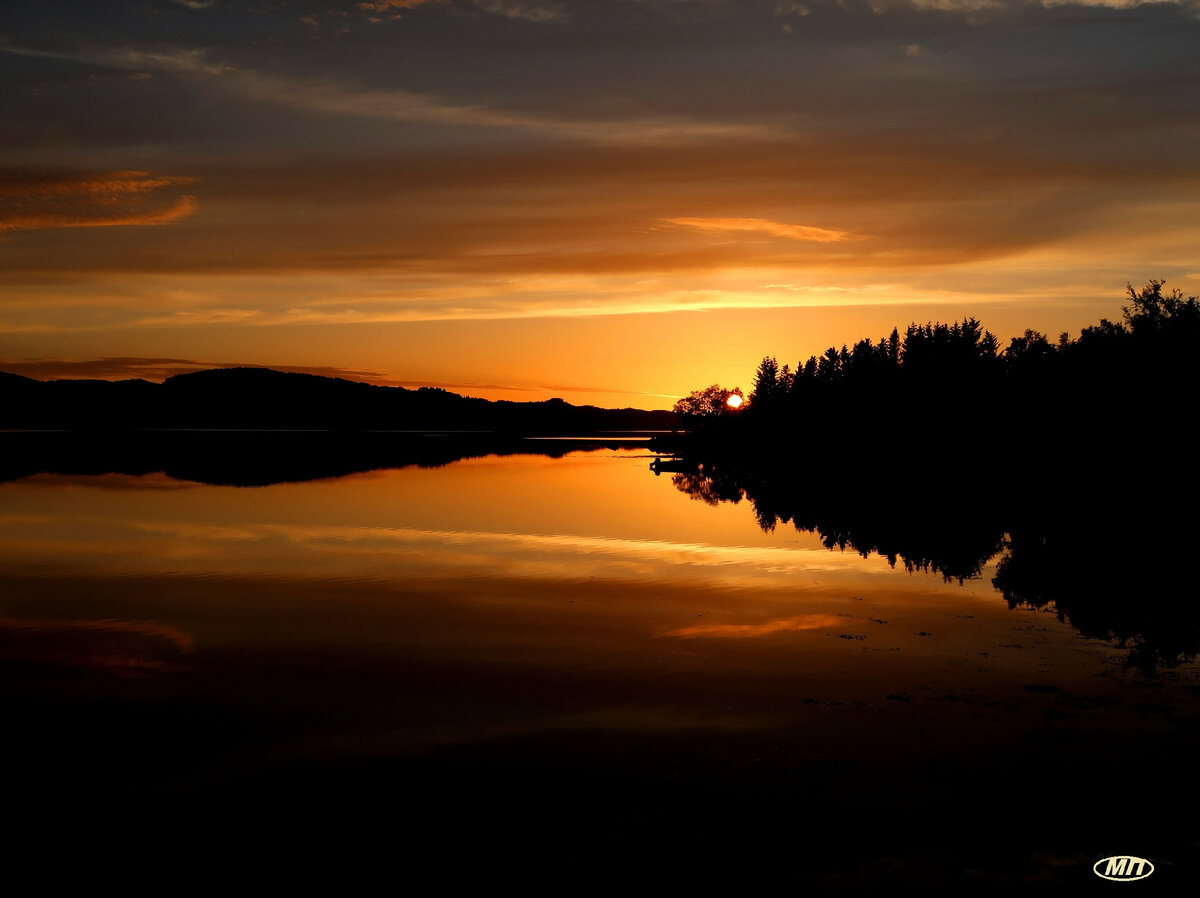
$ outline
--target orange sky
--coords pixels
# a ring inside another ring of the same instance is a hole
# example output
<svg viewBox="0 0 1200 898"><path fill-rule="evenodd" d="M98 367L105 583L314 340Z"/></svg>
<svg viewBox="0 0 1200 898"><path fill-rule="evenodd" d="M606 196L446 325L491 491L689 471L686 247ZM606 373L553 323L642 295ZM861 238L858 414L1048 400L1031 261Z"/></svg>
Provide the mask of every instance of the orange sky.
<svg viewBox="0 0 1200 898"><path fill-rule="evenodd" d="M1197 81L1195 3L954 3L584 2L300 3L267 13L243 3L47 3L19 14L0 42L6 115L0 127L0 369L38 376L160 377L198 366L257 363L409 385L437 384L469 395L660 408L711 382L746 387L764 354L790 362L915 321L976 315L1004 341L1031 326L1053 335L1119 316L1126 282L1160 278L1190 294L1200 292Z"/></svg>

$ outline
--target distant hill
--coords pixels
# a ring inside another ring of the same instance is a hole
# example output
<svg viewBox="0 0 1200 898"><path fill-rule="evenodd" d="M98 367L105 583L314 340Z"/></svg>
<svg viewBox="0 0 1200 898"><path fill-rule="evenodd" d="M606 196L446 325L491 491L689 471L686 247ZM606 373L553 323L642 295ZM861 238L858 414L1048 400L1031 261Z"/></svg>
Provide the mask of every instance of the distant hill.
<svg viewBox="0 0 1200 898"><path fill-rule="evenodd" d="M375 430L477 430L516 434L579 434L635 430L671 430L679 420L673 412L574 406L558 398L540 402L492 401L466 397L436 388L409 389L373 385L336 378L258 368L225 368L179 374L159 384L143 380L68 380L40 381L0 371L0 429L132 430L146 428Z"/></svg>

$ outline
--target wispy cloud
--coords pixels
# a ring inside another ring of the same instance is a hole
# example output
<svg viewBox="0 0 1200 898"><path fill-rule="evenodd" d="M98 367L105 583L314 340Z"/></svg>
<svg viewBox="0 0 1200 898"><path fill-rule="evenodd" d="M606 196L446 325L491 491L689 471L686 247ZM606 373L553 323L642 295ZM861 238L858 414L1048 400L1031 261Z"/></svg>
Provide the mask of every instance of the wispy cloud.
<svg viewBox="0 0 1200 898"><path fill-rule="evenodd" d="M783 632L812 630L835 626L841 620L838 616L826 614L809 614L787 618L777 619L757 624L709 624L697 625L666 631L661 635L686 639L699 638L755 638Z"/></svg>
<svg viewBox="0 0 1200 898"><path fill-rule="evenodd" d="M534 22L558 22L567 19L567 11L561 4L552 2L529 2L525 0L470 0L470 5L488 14ZM355 4L355 9L367 14L372 21L399 18L403 12L419 7L447 4L448 0L359 0Z"/></svg>
<svg viewBox="0 0 1200 898"><path fill-rule="evenodd" d="M809 5L792 0L776 0L772 8L773 14L777 16L797 16L802 17L807 16L811 13L811 9Z"/></svg>
<svg viewBox="0 0 1200 898"><path fill-rule="evenodd" d="M69 51L48 50L0 44L0 51L24 56L70 60L124 72L157 73L214 78L236 98L332 116L457 126L517 129L538 134L607 143L641 143L670 145L697 140L763 140L781 136L776 123L708 120L679 115L660 115L596 119L515 111L483 105L451 102L431 94L399 88L369 88L342 78L285 78L213 59L206 49L81 48Z"/></svg>
<svg viewBox="0 0 1200 898"><path fill-rule="evenodd" d="M70 60L104 68L128 71L155 71L184 74L221 75L236 70L233 65L210 62L207 50L199 48L187 49L152 50L133 48L80 47L70 50L48 50L9 44L0 44L0 51L25 57Z"/></svg>
<svg viewBox="0 0 1200 898"><path fill-rule="evenodd" d="M846 231L812 226L788 224L759 218L665 218L664 222L692 230L714 232L758 232L778 237L801 241L823 243L839 242L857 238Z"/></svg>
<svg viewBox="0 0 1200 898"><path fill-rule="evenodd" d="M444 3L448 0L358 0L353 4L354 8L370 22L377 23L401 18L403 13L418 7ZM326 14L344 16L348 14L345 10L330 9ZM314 14L311 18L316 19Z"/></svg>
<svg viewBox="0 0 1200 898"><path fill-rule="evenodd" d="M399 385L388 374L377 371L329 366L313 366L265 365L231 362L215 362L191 359L142 357L105 357L96 359L31 359L0 361L0 370L41 380L64 379L90 379L113 380L138 378L159 381L178 374L217 368L248 367L268 367L281 371L310 374L384 385Z"/></svg>
<svg viewBox="0 0 1200 898"><path fill-rule="evenodd" d="M566 8L556 3L514 2L510 0L474 0L474 5L480 9L491 14L514 19L520 19L533 22L563 22L569 17Z"/></svg>
<svg viewBox="0 0 1200 898"><path fill-rule="evenodd" d="M1112 9L1128 9L1151 4L1166 4L1182 6L1195 6L1194 0L1037 0L1032 5L1021 0L901 0L895 3L877 1L872 3L872 8L877 12L900 6L911 6L921 9L930 9L948 12L958 12L975 13L983 11L1019 11L1031 5L1047 8L1067 6L1100 7Z"/></svg>
<svg viewBox="0 0 1200 898"><path fill-rule="evenodd" d="M195 180L187 177L158 175L141 171L120 171L103 173L46 174L22 172L0 174L0 232L71 228L160 225L175 222L194 213L198 205L195 196L184 194L163 205L162 201L155 202L156 195L165 188L190 184Z"/></svg>
<svg viewBox="0 0 1200 898"><path fill-rule="evenodd" d="M291 80L241 69L230 77L230 85L241 96L277 105L343 117L419 122L456 126L475 126L519 129L537 133L608 143L651 143L674 144L696 139L767 139L778 134L778 128L772 123L709 121L676 115L599 120L543 115L470 104L457 104L429 95L402 89L368 89L339 80Z"/></svg>
<svg viewBox="0 0 1200 898"><path fill-rule="evenodd" d="M534 388L540 390L593 393L636 395L676 399L681 397L669 394L650 393L643 391L585 386L576 386L556 384L542 384Z"/></svg>
<svg viewBox="0 0 1200 898"><path fill-rule="evenodd" d="M7 215L0 213L0 233L7 231L128 226L143 226L168 224L190 216L198 208L195 196L184 195L171 207L160 210L144 212L127 212L110 216L74 213L62 214L43 213Z"/></svg>
<svg viewBox="0 0 1200 898"><path fill-rule="evenodd" d="M445 0L361 0L354 5L361 10L382 12L399 9L408 9L427 4L445 2Z"/></svg>

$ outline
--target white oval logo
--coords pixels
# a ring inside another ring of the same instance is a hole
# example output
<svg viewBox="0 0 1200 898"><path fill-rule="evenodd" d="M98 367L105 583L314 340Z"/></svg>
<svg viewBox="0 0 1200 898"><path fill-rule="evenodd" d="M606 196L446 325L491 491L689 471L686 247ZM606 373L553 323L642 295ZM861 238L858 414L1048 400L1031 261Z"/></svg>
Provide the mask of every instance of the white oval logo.
<svg viewBox="0 0 1200 898"><path fill-rule="evenodd" d="M1129 856L1114 856L1097 861L1094 865L1093 870L1096 875L1107 880L1118 881L1133 881L1146 878L1154 872L1154 866L1148 859Z"/></svg>

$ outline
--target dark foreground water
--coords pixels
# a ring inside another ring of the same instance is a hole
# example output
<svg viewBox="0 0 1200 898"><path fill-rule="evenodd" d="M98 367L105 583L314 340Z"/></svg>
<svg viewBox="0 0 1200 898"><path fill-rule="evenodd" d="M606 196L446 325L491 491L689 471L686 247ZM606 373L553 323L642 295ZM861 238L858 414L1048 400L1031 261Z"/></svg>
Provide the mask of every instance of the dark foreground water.
<svg viewBox="0 0 1200 898"><path fill-rule="evenodd" d="M1050 609L1011 609L990 583L998 559L965 583L830 549L788 526L761 532L747 503L706 505L651 474L644 452L600 450L557 458L520 454L250 488L204 485L163 476L41 474L0 484L0 645L11 862L50 884L82 880L171 893L186 885L322 883L354 893L381 879L399 892L504 887L541 892L711 888L748 894L855 890L911 883L968 893L1113 889L1091 867L1112 854L1150 858L1155 875L1126 889L1192 889L1200 862L1197 823L1200 674L1194 661L1149 671L1129 665L1126 647L1082 635Z"/></svg>

